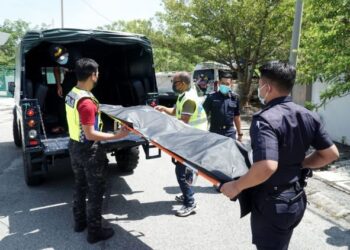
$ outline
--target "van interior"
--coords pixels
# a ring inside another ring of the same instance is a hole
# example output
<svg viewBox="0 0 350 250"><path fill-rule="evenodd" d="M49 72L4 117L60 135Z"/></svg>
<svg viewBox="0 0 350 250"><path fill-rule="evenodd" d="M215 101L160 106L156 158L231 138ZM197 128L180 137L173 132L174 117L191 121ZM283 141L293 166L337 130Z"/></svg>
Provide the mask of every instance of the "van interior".
<svg viewBox="0 0 350 250"><path fill-rule="evenodd" d="M103 43L96 40L90 40L82 42L63 44L67 49L70 57L71 52L78 52L80 57L86 57L94 59L99 65L99 79L96 88L92 91L101 104L106 104L127 106L141 105L145 105L147 100L147 93L157 92L157 88L154 71L152 54L139 44L125 44L115 45ZM66 124L63 130L57 131L55 128L62 126L63 118L65 122L65 117L64 98L59 97L57 93L57 86L53 71L54 67L59 67L60 65L55 62L50 55L49 50L51 43L43 42L25 54L25 83L22 87L23 95L28 98L34 98L38 99L42 114L43 121L47 138L68 136ZM104 128L109 131L113 129L113 122L105 116L103 116ZM64 86L69 89L76 85L76 80L69 86ZM63 80L64 66L61 66L60 69Z"/></svg>

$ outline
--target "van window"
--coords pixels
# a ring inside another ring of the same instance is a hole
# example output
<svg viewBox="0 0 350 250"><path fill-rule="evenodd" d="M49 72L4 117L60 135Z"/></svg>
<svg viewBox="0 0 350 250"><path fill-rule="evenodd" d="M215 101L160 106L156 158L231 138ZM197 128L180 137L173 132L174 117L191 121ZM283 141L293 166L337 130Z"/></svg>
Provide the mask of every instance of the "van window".
<svg viewBox="0 0 350 250"><path fill-rule="evenodd" d="M46 83L50 85L51 84L56 84L56 81L54 73L54 67L42 67L41 70L43 78L44 80L45 78ZM61 80L65 79L64 78L64 72L62 68L60 67Z"/></svg>
<svg viewBox="0 0 350 250"><path fill-rule="evenodd" d="M169 93L173 92L172 87L172 78L174 74L170 73L168 74L156 74L156 79L158 88L158 92L161 93Z"/></svg>
<svg viewBox="0 0 350 250"><path fill-rule="evenodd" d="M195 82L196 81L200 80L201 77L205 78L208 81L214 80L214 69L205 69L201 70L195 70L193 74L193 78Z"/></svg>

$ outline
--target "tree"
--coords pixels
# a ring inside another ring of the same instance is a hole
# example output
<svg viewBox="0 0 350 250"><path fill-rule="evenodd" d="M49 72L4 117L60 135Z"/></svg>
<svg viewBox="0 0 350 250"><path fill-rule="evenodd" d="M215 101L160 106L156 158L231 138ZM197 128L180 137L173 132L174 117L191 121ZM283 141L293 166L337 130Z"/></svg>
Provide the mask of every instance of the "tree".
<svg viewBox="0 0 350 250"><path fill-rule="evenodd" d="M20 39L25 33L29 28L29 23L26 22L22 20L12 21L6 19L3 24L3 25L0 26L0 31L5 32L10 34L10 36L6 44L0 47L0 65L11 66L15 65L15 57L17 44L19 43Z"/></svg>
<svg viewBox="0 0 350 250"><path fill-rule="evenodd" d="M0 25L0 31L5 32L11 34L6 44L0 47L0 65L7 66L15 66L15 55L17 46L20 40L25 33L30 29L36 30L40 30L49 29L50 25L43 23L40 25L36 25L31 27L29 23L25 21L21 20L9 21L11 20L6 19L2 25Z"/></svg>
<svg viewBox="0 0 350 250"><path fill-rule="evenodd" d="M163 0L166 13L160 16L166 23L168 36L172 38L173 43L169 47L182 54L199 55L206 60L212 60L226 65L239 72L239 79L243 86L241 93L241 98L244 106L253 93L251 87L253 74L257 66L263 62L270 59L275 58L286 60L288 59L291 36L291 30L293 22L294 1L290 0L247 0L243 1L237 0Z"/></svg>
<svg viewBox="0 0 350 250"><path fill-rule="evenodd" d="M97 27L100 29L136 33L144 35L152 42L153 51L154 53L155 67L156 71L174 71L183 70L188 71L192 70L194 63L193 61L189 60L180 53L169 49L169 45L172 41L168 39L166 35L162 32L162 27L156 27L155 23L157 23L153 18L148 20L141 20L121 21L117 21L109 25L106 25L102 27ZM159 22L158 24L160 26L162 25Z"/></svg>
<svg viewBox="0 0 350 250"><path fill-rule="evenodd" d="M322 105L335 96L344 96L350 93L350 38L350 0L308 0L305 4L303 27L299 54L298 71L298 80L304 84L313 83L318 77L326 82L330 83L326 91L321 94L321 102L318 106Z"/></svg>

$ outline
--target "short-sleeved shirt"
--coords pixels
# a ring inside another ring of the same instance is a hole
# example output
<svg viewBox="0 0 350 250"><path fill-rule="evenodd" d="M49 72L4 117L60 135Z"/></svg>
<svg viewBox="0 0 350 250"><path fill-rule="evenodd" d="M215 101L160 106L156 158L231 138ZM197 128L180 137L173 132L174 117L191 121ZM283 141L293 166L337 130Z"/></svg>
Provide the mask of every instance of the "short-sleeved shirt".
<svg viewBox="0 0 350 250"><path fill-rule="evenodd" d="M196 103L192 100L188 100L183 104L182 113L180 114L185 115L190 115L190 116L194 114L196 107Z"/></svg>
<svg viewBox="0 0 350 250"><path fill-rule="evenodd" d="M96 123L97 116L97 112L98 112L96 104L90 99L89 98L85 98L80 100L77 107L80 119L81 124L84 125L93 125L93 127Z"/></svg>
<svg viewBox="0 0 350 250"><path fill-rule="evenodd" d="M264 109L254 115L252 121L250 130L251 144L253 152L253 162L257 162L263 160L273 160L278 162L278 169L267 182L274 185L285 184L294 182L300 178L300 172L302 161L304 160L307 151L311 146L318 150L329 148L333 143L330 137L326 131L318 115L292 102L292 98L289 96L276 98L270 101Z"/></svg>
<svg viewBox="0 0 350 250"><path fill-rule="evenodd" d="M240 111L239 100L238 96L230 92L228 95L224 95L220 92L218 92L208 95L203 104L203 107L210 118L210 132L216 132L224 126L230 128L234 126L233 124L234 116L240 116Z"/></svg>

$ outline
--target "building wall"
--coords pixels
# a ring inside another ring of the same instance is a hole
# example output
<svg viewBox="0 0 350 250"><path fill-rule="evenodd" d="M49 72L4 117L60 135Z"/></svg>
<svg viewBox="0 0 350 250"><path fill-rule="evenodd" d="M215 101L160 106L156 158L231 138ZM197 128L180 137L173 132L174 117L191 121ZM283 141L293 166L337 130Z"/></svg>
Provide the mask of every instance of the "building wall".
<svg viewBox="0 0 350 250"><path fill-rule="evenodd" d="M14 74L15 70L11 67L4 67L0 66L0 96L8 97L13 95L11 93L10 95L9 89L14 87Z"/></svg>
<svg viewBox="0 0 350 250"><path fill-rule="evenodd" d="M343 97L337 97L329 102L323 107L319 108L317 112L320 116L325 125L326 129L330 135L333 140L340 143L344 143L350 146L350 95ZM318 80L312 86L312 93L311 97L312 103L320 103L320 93L326 88L326 84L323 83Z"/></svg>

